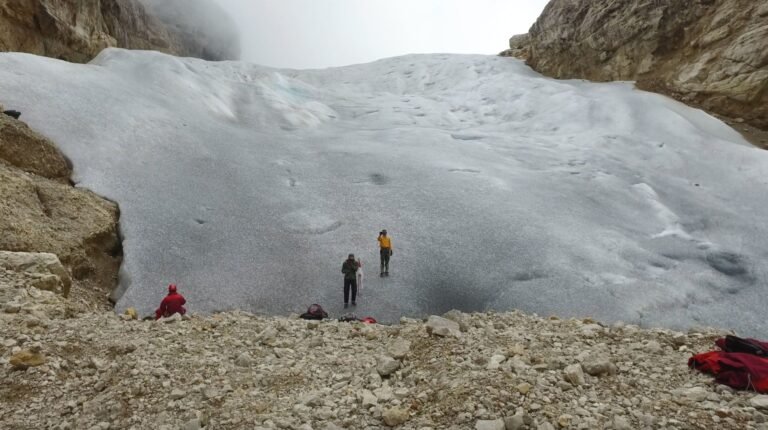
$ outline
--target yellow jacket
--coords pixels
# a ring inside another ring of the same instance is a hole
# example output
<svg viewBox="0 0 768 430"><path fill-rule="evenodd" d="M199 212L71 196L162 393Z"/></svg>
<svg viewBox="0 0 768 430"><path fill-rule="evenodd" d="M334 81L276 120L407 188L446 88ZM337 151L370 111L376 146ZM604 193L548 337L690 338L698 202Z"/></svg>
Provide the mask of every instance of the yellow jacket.
<svg viewBox="0 0 768 430"><path fill-rule="evenodd" d="M392 249L391 242L391 238L388 236L381 236L381 234L378 238L378 242L379 242L381 248Z"/></svg>

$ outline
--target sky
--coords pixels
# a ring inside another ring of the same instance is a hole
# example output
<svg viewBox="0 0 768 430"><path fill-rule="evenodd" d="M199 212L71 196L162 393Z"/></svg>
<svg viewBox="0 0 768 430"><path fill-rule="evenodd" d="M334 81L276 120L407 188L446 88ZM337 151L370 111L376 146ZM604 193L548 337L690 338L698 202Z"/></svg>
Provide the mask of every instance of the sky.
<svg viewBox="0 0 768 430"><path fill-rule="evenodd" d="M514 35L527 32L549 0L216 0L234 19L242 33L242 59L267 66L304 69L364 63L383 58L413 53L466 53L495 54L508 47L508 38Z"/></svg>

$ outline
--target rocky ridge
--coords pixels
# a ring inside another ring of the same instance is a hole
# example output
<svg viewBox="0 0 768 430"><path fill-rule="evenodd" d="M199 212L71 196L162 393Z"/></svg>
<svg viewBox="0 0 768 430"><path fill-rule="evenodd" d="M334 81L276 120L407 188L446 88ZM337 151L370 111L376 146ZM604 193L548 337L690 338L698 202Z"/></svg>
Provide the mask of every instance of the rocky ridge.
<svg viewBox="0 0 768 430"><path fill-rule="evenodd" d="M193 0L174 5L186 11L196 8L204 8L208 18L186 19L180 22L165 15L157 16L148 12L144 1L151 7L155 2L149 0L79 0L66 2L50 0L6 0L0 3L0 51L26 52L76 62L88 62L106 47L156 50L176 55L203 58L209 60L233 60L239 58L239 37L230 20L211 0Z"/></svg>
<svg viewBox="0 0 768 430"><path fill-rule="evenodd" d="M690 354L709 349L720 332L700 329L682 333L661 329L644 329L619 323L609 326L590 320L542 318L517 312L464 314L456 311L424 321L405 318L391 326L259 316L241 312L142 321L108 312L93 312L53 292L18 283L0 282L0 297L13 296L13 310L0 313L0 425L4 428L99 429L316 429L321 430L394 428L409 429L708 429L768 429L766 396L736 392L686 368Z"/></svg>
<svg viewBox="0 0 768 430"><path fill-rule="evenodd" d="M549 76L562 79L581 78L595 81L636 80L639 88L666 94L684 102L762 129L768 129L768 50L765 42L768 38L768 3L749 0L701 0L686 2L650 2L635 0L552 0L527 35L513 37L510 41L510 49L501 54L523 58L534 69Z"/></svg>
<svg viewBox="0 0 768 430"><path fill-rule="evenodd" d="M71 165L50 140L33 131L21 121L0 114L0 233L0 251L52 253L61 262L72 279L71 288L78 291L77 297L89 303L104 306L106 295L115 287L122 256L122 249L118 229L119 210L116 204L104 199L89 191L72 186L69 181L72 171ZM0 257L0 268L8 262L8 258Z"/></svg>

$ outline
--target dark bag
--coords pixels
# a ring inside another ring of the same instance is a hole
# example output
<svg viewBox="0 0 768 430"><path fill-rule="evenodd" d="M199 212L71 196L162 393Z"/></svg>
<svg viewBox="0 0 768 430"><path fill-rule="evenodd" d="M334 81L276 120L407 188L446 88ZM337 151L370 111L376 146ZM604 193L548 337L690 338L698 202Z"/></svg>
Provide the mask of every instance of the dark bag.
<svg viewBox="0 0 768 430"><path fill-rule="evenodd" d="M747 339L736 337L738 336L727 335L727 337L716 340L716 345L726 352L746 353L763 357L768 357L768 343L758 341L754 339L747 338Z"/></svg>
<svg viewBox="0 0 768 430"><path fill-rule="evenodd" d="M306 313L300 315L300 318L310 320L321 320L328 317L328 315L319 304L312 304L308 309Z"/></svg>
<svg viewBox="0 0 768 430"><path fill-rule="evenodd" d="M21 112L13 110L7 110L2 112L4 114L18 120L21 114Z"/></svg>

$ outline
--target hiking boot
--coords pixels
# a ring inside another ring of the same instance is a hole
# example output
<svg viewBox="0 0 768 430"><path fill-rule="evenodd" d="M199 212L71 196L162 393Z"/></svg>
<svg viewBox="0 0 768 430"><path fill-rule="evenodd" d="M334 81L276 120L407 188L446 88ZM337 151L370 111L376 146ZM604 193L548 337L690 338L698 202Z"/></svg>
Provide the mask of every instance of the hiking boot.
<svg viewBox="0 0 768 430"><path fill-rule="evenodd" d="M344 303L344 307L345 309L348 308L349 304L348 306L348 303Z"/></svg>
<svg viewBox="0 0 768 430"><path fill-rule="evenodd" d="M356 306L356 302L354 301L352 301L352 306Z"/></svg>
<svg viewBox="0 0 768 430"><path fill-rule="evenodd" d="M380 277L384 277L385 276L384 272L381 272L380 275Z"/></svg>
<svg viewBox="0 0 768 430"><path fill-rule="evenodd" d="M384 276L388 277L389 275L388 271L386 271L385 273L384 271Z"/></svg>

